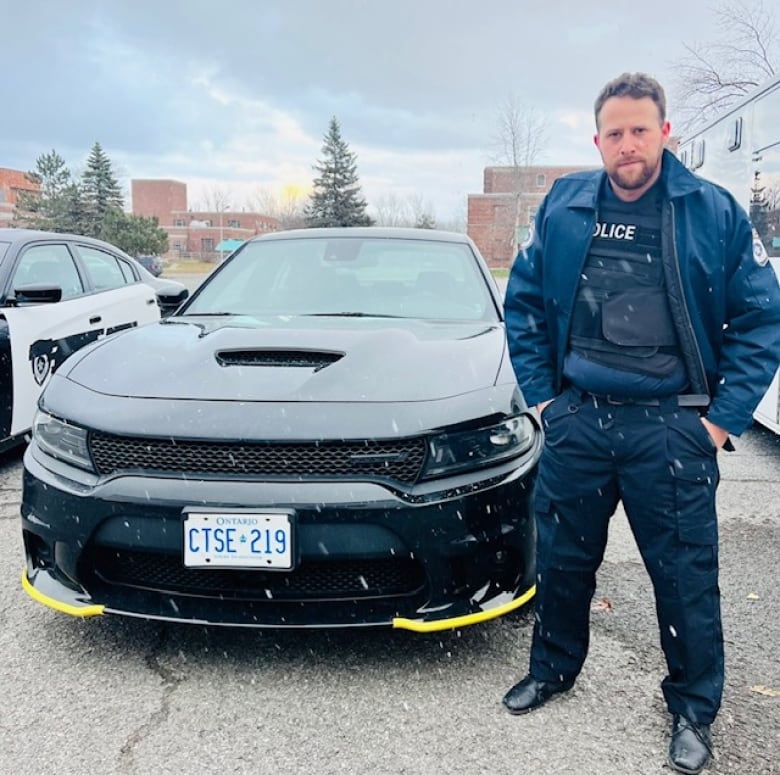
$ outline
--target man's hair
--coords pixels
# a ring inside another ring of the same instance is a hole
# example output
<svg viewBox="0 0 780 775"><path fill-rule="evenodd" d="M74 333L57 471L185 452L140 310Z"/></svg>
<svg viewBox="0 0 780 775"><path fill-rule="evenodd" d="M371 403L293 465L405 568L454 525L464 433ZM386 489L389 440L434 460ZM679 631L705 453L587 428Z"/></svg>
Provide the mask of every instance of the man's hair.
<svg viewBox="0 0 780 775"><path fill-rule="evenodd" d="M666 98L662 86L652 77L644 73L624 73L606 84L596 98L594 106L594 112L597 129L599 125L599 114L605 102L612 97L630 97L634 99L649 97L654 102L658 109L660 121L662 125L666 118Z"/></svg>

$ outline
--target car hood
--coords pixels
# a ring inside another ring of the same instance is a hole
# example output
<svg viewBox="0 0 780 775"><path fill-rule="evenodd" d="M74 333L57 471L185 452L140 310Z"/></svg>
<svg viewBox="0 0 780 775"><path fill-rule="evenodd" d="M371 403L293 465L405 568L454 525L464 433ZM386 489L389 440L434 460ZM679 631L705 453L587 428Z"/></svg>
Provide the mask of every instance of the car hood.
<svg viewBox="0 0 780 775"><path fill-rule="evenodd" d="M104 341L67 360L60 369L60 375L98 393L115 396L216 401L332 402L387 402L437 400L494 386L506 356L504 325L496 323L311 317L277 318L272 319L181 317L142 327Z"/></svg>

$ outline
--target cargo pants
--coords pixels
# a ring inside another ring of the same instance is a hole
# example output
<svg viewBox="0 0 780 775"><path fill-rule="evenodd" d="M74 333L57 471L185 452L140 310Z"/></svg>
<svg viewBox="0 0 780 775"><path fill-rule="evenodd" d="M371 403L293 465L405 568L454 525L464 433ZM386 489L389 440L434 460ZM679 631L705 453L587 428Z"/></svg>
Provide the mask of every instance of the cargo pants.
<svg viewBox="0 0 780 775"><path fill-rule="evenodd" d="M531 652L530 674L537 680L556 682L576 678L588 652L590 607L596 586L596 575L605 551L609 521L621 501L654 589L661 644L669 671L661 686L669 711L699 723L711 724L720 707L724 678L724 657L718 581L718 537L715 496L719 478L716 448L701 420L698 409L678 407L676 397L660 400L657 406L619 403L569 387L542 412L546 436L536 487L537 559L536 619Z"/></svg>

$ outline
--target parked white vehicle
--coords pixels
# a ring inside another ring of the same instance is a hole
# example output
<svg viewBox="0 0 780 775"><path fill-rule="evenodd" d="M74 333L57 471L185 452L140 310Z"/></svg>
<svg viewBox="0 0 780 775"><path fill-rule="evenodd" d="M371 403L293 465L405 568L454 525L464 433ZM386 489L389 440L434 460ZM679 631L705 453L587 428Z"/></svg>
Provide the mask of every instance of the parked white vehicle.
<svg viewBox="0 0 780 775"><path fill-rule="evenodd" d="M21 229L0 229L0 451L22 442L31 425L39 396L54 372L70 354L92 341L161 319L161 310L184 300L188 290L179 283L157 281L131 258L107 243L80 236Z"/></svg>
<svg viewBox="0 0 780 775"><path fill-rule="evenodd" d="M689 134L679 145L678 156L688 168L728 189L749 214L754 228L756 261L770 260L780 279L780 77L776 77L715 119ZM780 370L754 413L756 420L780 435Z"/></svg>

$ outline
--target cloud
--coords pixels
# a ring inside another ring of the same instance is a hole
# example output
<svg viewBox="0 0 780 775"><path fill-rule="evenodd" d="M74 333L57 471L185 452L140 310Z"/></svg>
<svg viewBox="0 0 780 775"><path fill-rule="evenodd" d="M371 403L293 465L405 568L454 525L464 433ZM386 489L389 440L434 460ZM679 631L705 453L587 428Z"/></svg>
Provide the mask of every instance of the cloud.
<svg viewBox="0 0 780 775"><path fill-rule="evenodd" d="M684 40L706 37L707 0L692 0L688 5L659 0L637 34L634 3L613 2L608 17L594 16L593 7L574 0L548 0L544 5L495 0L482 9L469 0L394 0L393 4L360 0L273 0L215 5L209 0L71 0L66 4L29 0L3 15L3 58L13 65L13 76L0 79L0 103L13 108L0 126L0 166L30 169L39 155L55 148L77 172L97 139L125 176L182 179L194 189L210 183L239 188L310 184L330 117L338 116L345 141L358 153L358 169L368 200L389 192L416 192L434 201L438 213L464 206L466 194L482 189L482 169L489 161L498 104L510 93L551 118L551 135L544 161L559 164L600 163L592 144L591 104L599 87L621 71L643 69L664 76Z"/></svg>

